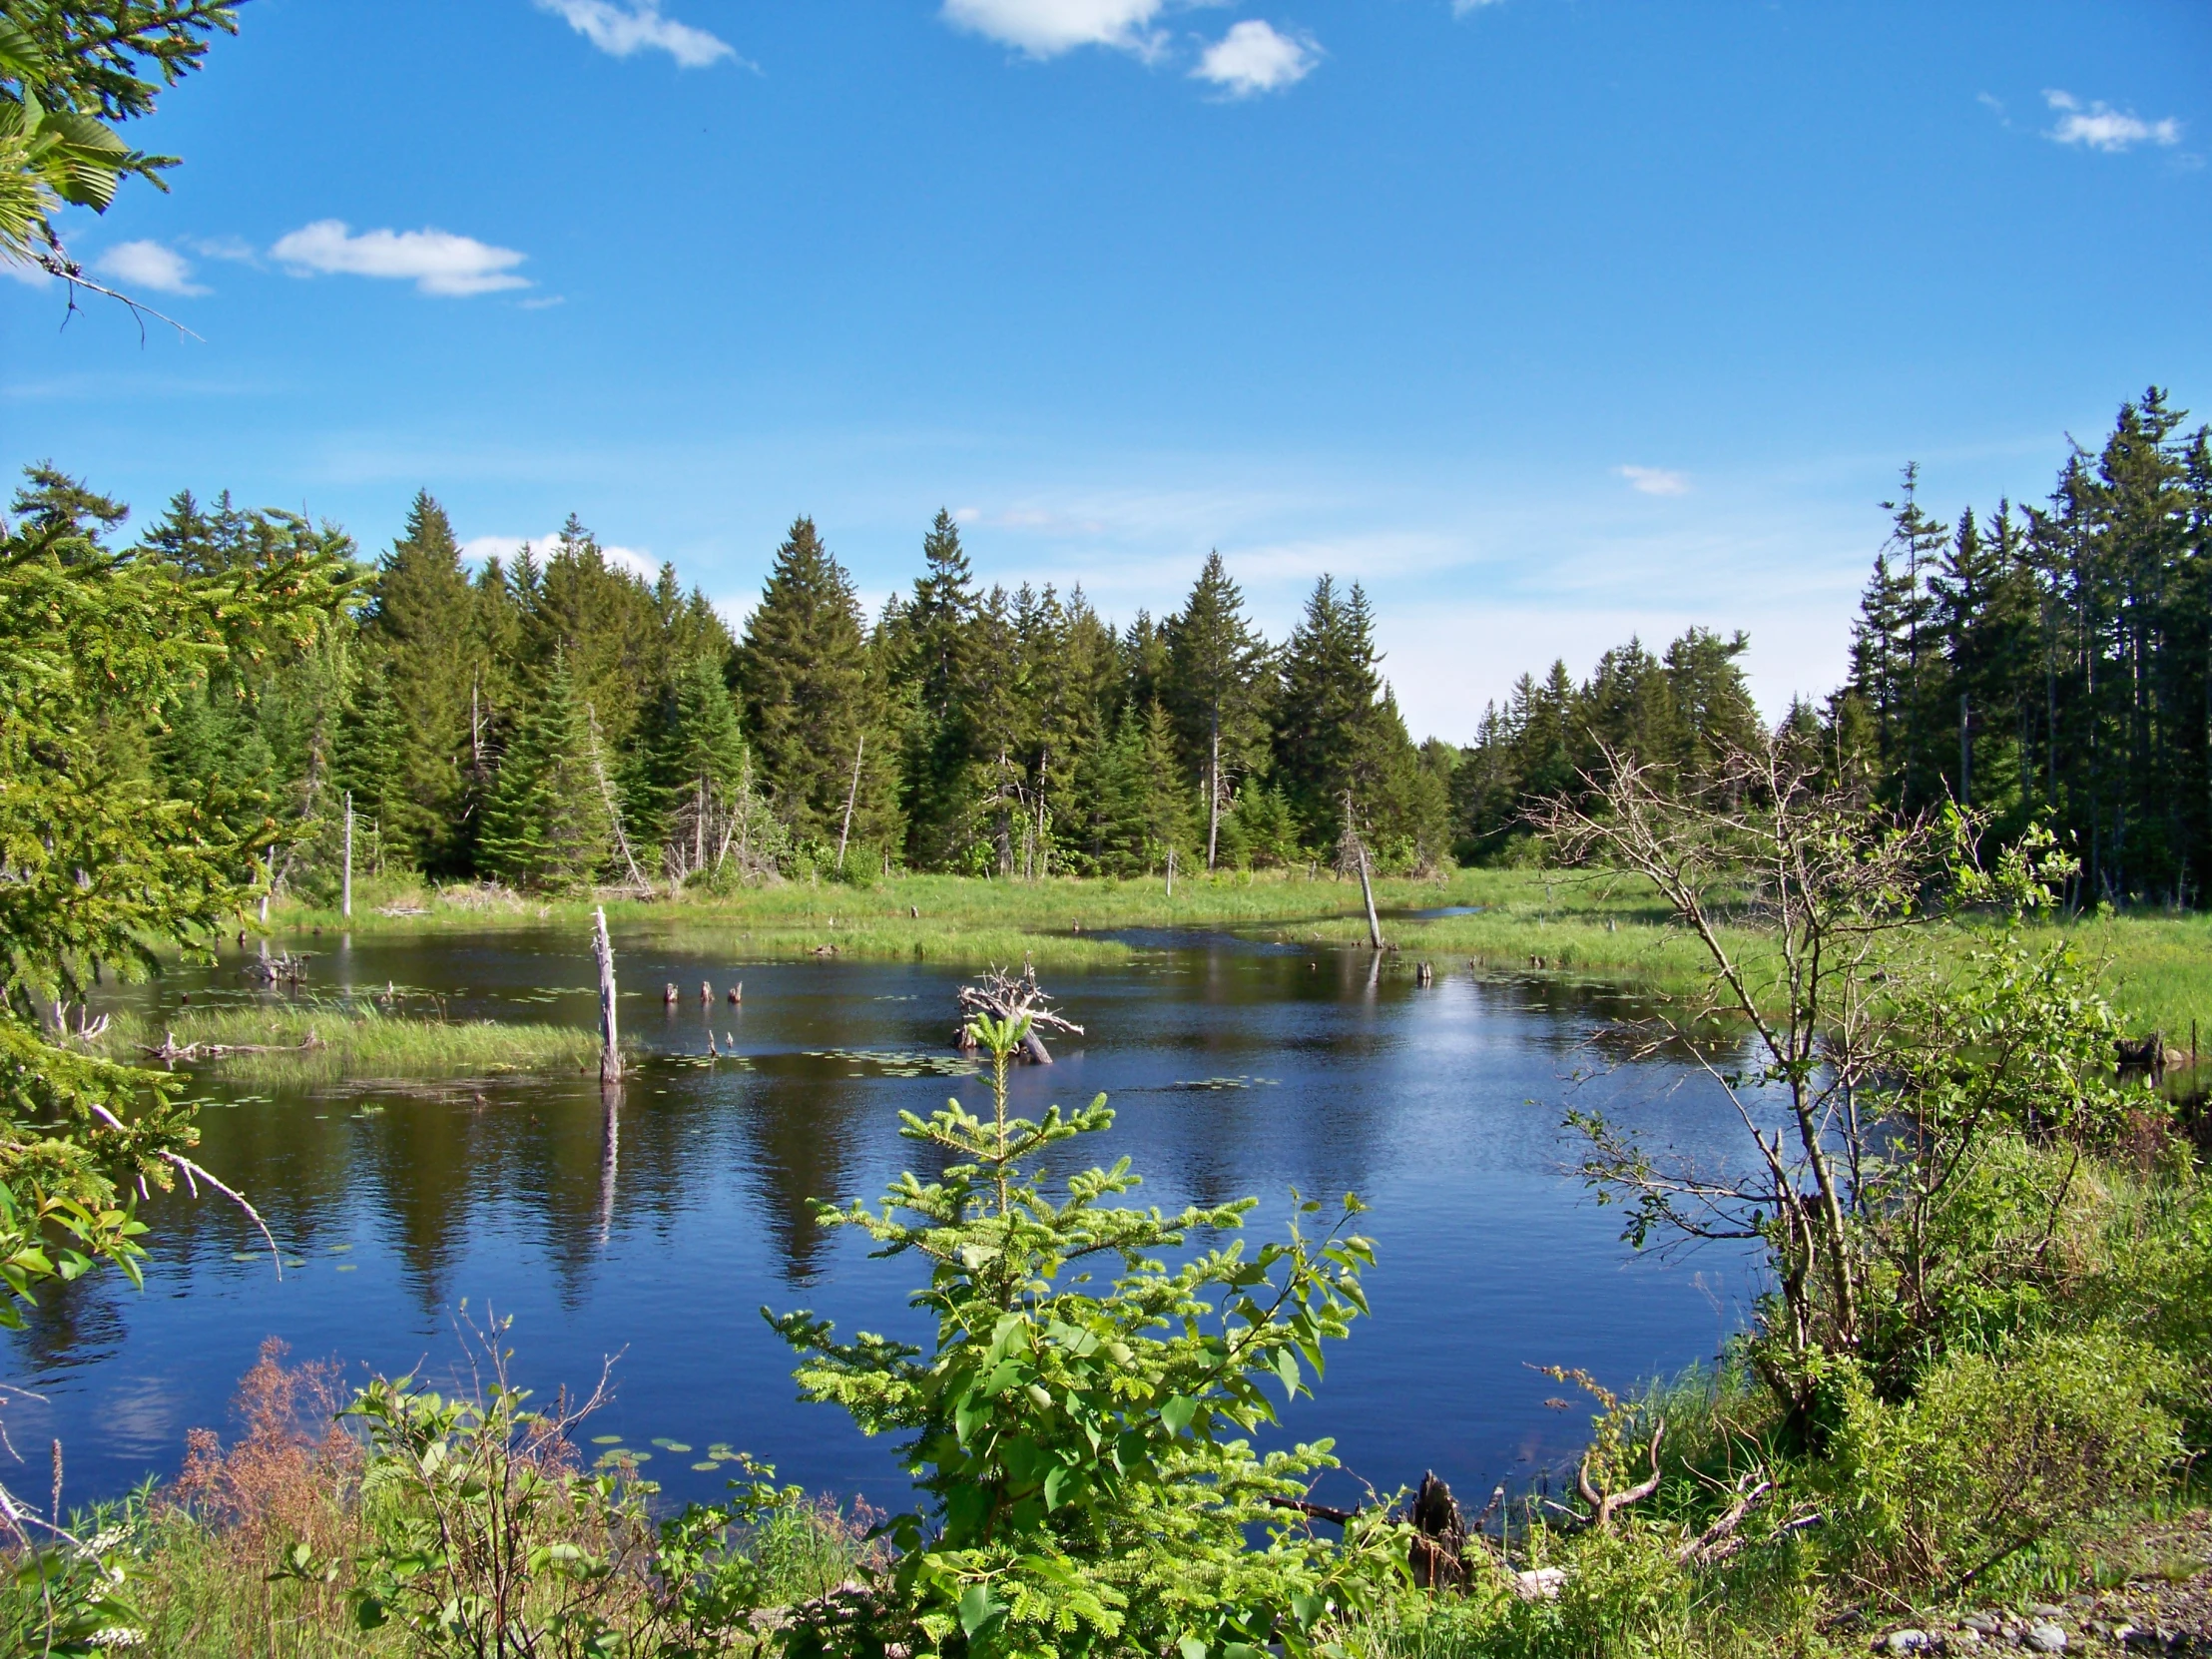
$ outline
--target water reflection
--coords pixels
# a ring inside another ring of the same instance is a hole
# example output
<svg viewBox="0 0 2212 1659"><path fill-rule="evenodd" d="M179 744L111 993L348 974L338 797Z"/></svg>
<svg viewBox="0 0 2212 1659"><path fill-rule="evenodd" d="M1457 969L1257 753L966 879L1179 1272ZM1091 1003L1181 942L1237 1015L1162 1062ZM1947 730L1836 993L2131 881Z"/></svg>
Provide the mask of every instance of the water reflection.
<svg viewBox="0 0 2212 1659"><path fill-rule="evenodd" d="M748 1445L809 1484L893 1498L884 1455L828 1411L793 1403L789 1359L757 1312L808 1302L845 1328L913 1335L908 1265L867 1262L864 1242L816 1226L813 1203L869 1199L925 1150L898 1137L898 1111L925 1113L951 1096L982 1110L988 1089L945 1049L957 976L924 963L763 963L647 935L618 940L628 1028L650 1051L616 1091L591 1078L490 1077L260 1095L213 1086L200 1156L256 1199L295 1267L278 1284L244 1220L222 1205L159 1196L149 1207L158 1253L143 1297L108 1275L52 1295L9 1346L9 1376L49 1396L8 1416L21 1443L62 1435L80 1491L112 1491L178 1462L185 1425L222 1422L229 1391L265 1334L283 1335L296 1352L397 1369L448 1358L457 1303L513 1315L518 1363L534 1386L588 1379L603 1356L625 1350L611 1430ZM1721 1143L1731 1121L1678 1060L1637 1061L1570 1084L1591 1027L1629 1008L1609 986L1448 967L1422 988L1407 963L1354 951L1160 939L1123 969L1058 975L1052 985L1089 1037L1012 1078L1018 1112L1110 1094L1117 1129L1085 1159L1130 1155L1164 1209L1259 1195L1254 1230L1279 1233L1290 1187L1330 1201L1353 1189L1370 1202L1382 1263L1370 1284L1377 1315L1334 1360L1321 1397L1288 1413L1291 1432L1335 1435L1356 1471L1387 1487L1434 1466L1466 1491L1572 1444L1581 1419L1548 1411L1527 1361L1580 1364L1619 1383L1708 1355L1747 1299L1744 1259L1715 1253L1683 1265L1626 1264L1612 1228L1562 1170L1561 1101L1642 1115L1684 1144ZM593 1023L585 940L514 936L425 942L352 941L315 960L313 989L439 998L451 1016ZM163 1002L245 994L233 960L128 993ZM697 1002L702 978L721 990L743 977L745 1003ZM684 1469L655 1469L675 1497L693 1496ZM654 1012L669 981L684 988L677 1006Z"/></svg>

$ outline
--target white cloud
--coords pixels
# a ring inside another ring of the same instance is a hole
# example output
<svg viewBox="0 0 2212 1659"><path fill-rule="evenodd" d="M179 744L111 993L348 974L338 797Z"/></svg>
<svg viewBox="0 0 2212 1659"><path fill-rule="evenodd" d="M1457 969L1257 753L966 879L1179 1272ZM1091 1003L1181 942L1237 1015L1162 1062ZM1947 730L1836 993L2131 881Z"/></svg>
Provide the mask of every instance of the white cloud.
<svg viewBox="0 0 2212 1659"><path fill-rule="evenodd" d="M667 52L681 68L707 67L726 57L743 62L729 44L713 34L662 16L658 0L630 0L626 5L614 0L535 0L539 9L559 16L599 50L622 59L643 50Z"/></svg>
<svg viewBox="0 0 2212 1659"><path fill-rule="evenodd" d="M474 537L462 544L458 552L464 564L479 565L494 555L510 568L525 546L532 546L541 561L548 556L559 538L557 532L531 537L489 535ZM602 544L600 551L610 566L629 571L651 581L658 579L661 562L644 551L623 546Z"/></svg>
<svg viewBox="0 0 2212 1659"><path fill-rule="evenodd" d="M1452 0L1452 9L1454 17L1464 17L1494 4L1500 3L1500 0Z"/></svg>
<svg viewBox="0 0 2212 1659"><path fill-rule="evenodd" d="M27 286L42 287L55 279L42 268L9 260L0 260L0 274L5 276Z"/></svg>
<svg viewBox="0 0 2212 1659"><path fill-rule="evenodd" d="M1634 489L1642 493L1660 496L1681 496L1689 493L1691 486L1686 474L1671 469L1632 465L1624 465L1616 468L1617 473L1628 480Z"/></svg>
<svg viewBox="0 0 2212 1659"><path fill-rule="evenodd" d="M2058 143L2083 146L2108 153L2118 153L2147 141L2167 148L2180 143L2182 125L2171 117L2147 123L2132 113L2115 110L2098 100L2085 105L2063 90L2051 89L2044 92L2045 103L2060 116L2056 124L2045 136Z"/></svg>
<svg viewBox="0 0 2212 1659"><path fill-rule="evenodd" d="M942 15L945 21L1043 59L1087 45L1106 46L1150 55L1160 49L1159 37L1148 27L1163 8L1164 0L943 0Z"/></svg>
<svg viewBox="0 0 2212 1659"><path fill-rule="evenodd" d="M1193 75L1225 88L1233 97L1246 97L1290 87L1309 75L1320 59L1320 47L1308 37L1283 34L1263 20L1244 20L1234 25L1224 38L1207 49Z"/></svg>
<svg viewBox="0 0 2212 1659"><path fill-rule="evenodd" d="M526 260L525 255L433 229L403 232L376 230L352 236L342 221L325 219L284 236L270 250L273 258L301 274L340 274L413 280L422 293L457 297L530 285L510 269Z"/></svg>
<svg viewBox="0 0 2212 1659"><path fill-rule="evenodd" d="M95 271L129 287L186 296L201 295L211 291L191 280L192 265L174 250L157 242L140 240L121 243L108 250L95 263Z"/></svg>

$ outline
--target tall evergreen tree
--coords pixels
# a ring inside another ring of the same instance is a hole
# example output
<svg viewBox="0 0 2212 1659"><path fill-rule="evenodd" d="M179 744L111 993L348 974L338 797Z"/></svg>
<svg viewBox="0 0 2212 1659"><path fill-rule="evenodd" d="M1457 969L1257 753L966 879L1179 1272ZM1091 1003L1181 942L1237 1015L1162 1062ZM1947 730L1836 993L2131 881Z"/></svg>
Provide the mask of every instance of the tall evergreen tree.
<svg viewBox="0 0 2212 1659"><path fill-rule="evenodd" d="M468 578L461 566L458 544L444 509L425 491L417 491L401 534L379 565L374 598L363 626L367 644L385 659L388 685L402 734L398 790L388 804L390 829L429 869L442 874L464 868L463 809L472 763L470 698L477 667L471 639Z"/></svg>
<svg viewBox="0 0 2212 1659"><path fill-rule="evenodd" d="M1274 773L1311 848L1333 845L1341 832L1346 790L1356 790L1371 750L1374 709L1382 687L1370 616L1363 591L1357 584L1341 599L1330 575L1320 578L1286 650L1279 718L1274 733Z"/></svg>
<svg viewBox="0 0 2212 1659"><path fill-rule="evenodd" d="M486 870L516 886L561 890L588 883L606 863L613 848L613 828L600 775L602 758L577 686L564 658L557 655L540 691L522 710L501 760L484 813L478 860Z"/></svg>
<svg viewBox="0 0 2212 1659"><path fill-rule="evenodd" d="M1268 750L1271 661L1266 643L1245 616L1242 592L1228 574L1218 551L1211 552L1182 612L1166 624L1168 655L1165 701L1173 715L1186 764L1199 775L1206 826L1206 868L1216 867L1221 819L1232 798L1234 780L1246 776L1264 761Z"/></svg>
<svg viewBox="0 0 2212 1659"><path fill-rule="evenodd" d="M750 617L736 660L745 717L763 771L775 790L778 807L795 834L829 847L836 841L856 762L865 786L881 776L867 773L860 747L870 732L880 691L869 676L859 608L850 580L821 540L812 518L800 517L779 549L761 601ZM889 830L896 820L891 803L865 801L872 838Z"/></svg>

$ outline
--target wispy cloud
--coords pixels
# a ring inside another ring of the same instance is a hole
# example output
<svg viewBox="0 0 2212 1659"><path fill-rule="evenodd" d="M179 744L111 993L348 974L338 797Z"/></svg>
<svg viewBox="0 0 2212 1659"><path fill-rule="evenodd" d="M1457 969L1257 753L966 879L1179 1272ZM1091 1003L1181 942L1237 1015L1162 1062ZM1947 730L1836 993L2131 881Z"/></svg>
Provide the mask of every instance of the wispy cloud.
<svg viewBox="0 0 2212 1659"><path fill-rule="evenodd" d="M2058 114L2058 120L2045 136L2061 144L2077 145L2108 153L2120 153L2146 141L2166 148L2179 144L2182 124L2170 117L2148 123L2129 111L2116 110L2099 100L2085 104L2064 90L2048 89L2043 94L2047 106Z"/></svg>
<svg viewBox="0 0 2212 1659"><path fill-rule="evenodd" d="M1037 58L1049 58L1081 47L1096 45L1151 55L1161 49L1161 38L1151 27L1165 0L943 0L942 16L948 23L1013 47Z"/></svg>
<svg viewBox="0 0 2212 1659"><path fill-rule="evenodd" d="M170 247L157 242L143 240L120 243L102 254L95 263L95 271L129 287L185 296L204 295L211 290L192 281L192 264Z"/></svg>
<svg viewBox="0 0 2212 1659"><path fill-rule="evenodd" d="M1618 475L1628 480L1633 488L1639 492L1657 496L1681 496L1690 493L1691 486L1687 475L1677 470L1635 465L1624 465L1615 469Z"/></svg>
<svg viewBox="0 0 2212 1659"><path fill-rule="evenodd" d="M1225 36L1206 50L1193 74L1223 88L1233 97L1247 97L1288 88L1307 77L1320 61L1320 47L1309 37L1282 33L1263 20L1244 20L1234 25Z"/></svg>
<svg viewBox="0 0 2212 1659"><path fill-rule="evenodd" d="M1452 0L1452 12L1455 17L1463 17L1501 2L1498 0Z"/></svg>
<svg viewBox="0 0 2212 1659"><path fill-rule="evenodd" d="M259 262L259 252L244 239L236 236L222 236L210 238L183 238L184 245L202 257L238 263L254 264Z"/></svg>
<svg viewBox="0 0 2212 1659"><path fill-rule="evenodd" d="M528 256L434 229L400 232L382 229L351 235L343 222L334 219L313 223L280 239L271 250L271 257L298 274L338 274L414 281L420 293L447 296L464 296L528 286L528 280L513 272Z"/></svg>
<svg viewBox="0 0 2212 1659"><path fill-rule="evenodd" d="M731 45L711 33L664 16L656 0L534 0L539 9L562 18L598 50L623 59L641 51L664 51L682 68L704 68L726 57L744 63Z"/></svg>

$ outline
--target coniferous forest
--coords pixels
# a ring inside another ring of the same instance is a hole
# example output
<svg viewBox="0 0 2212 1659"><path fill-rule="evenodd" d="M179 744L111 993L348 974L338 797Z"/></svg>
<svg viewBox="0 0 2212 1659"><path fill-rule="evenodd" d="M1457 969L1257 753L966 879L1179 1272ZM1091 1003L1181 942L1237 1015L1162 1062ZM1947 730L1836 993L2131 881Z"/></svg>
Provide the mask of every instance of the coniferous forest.
<svg viewBox="0 0 2212 1659"><path fill-rule="evenodd" d="M1695 627L1657 652L1635 638L1606 651L1579 685L1561 661L1486 712L1471 743L1413 742L1396 707L1362 586L1321 578L1287 641L1263 639L1219 556L1209 554L1179 610L1116 624L1076 591L983 586L946 512L921 537L919 575L872 614L810 518L795 520L740 637L669 565L651 582L612 562L573 514L553 542L469 570L445 509L420 493L390 547L369 561L341 528L181 491L136 539L136 556L204 575L323 551L355 561L359 594L346 626L308 650L219 675L160 730L133 738L152 774L283 827L270 873L280 890L327 897L350 796L360 867L553 890L595 881L656 888L812 873L861 878L896 868L1026 877L1318 864L1356 832L1383 868L1514 857L1533 807L1579 791L1612 753L1695 793L1763 720L1741 673L1747 637ZM1854 625L1848 682L1782 717L1838 781L1911 813L1954 799L1987 811L2006 836L2041 821L2070 838L2083 863L2078 899L2199 904L2212 870L2212 459L2206 433L2155 388L2125 405L2100 448L2067 456L2047 502L1935 515L1909 467ZM24 524L67 522L110 537L129 509L47 465L31 469L12 507Z"/></svg>

